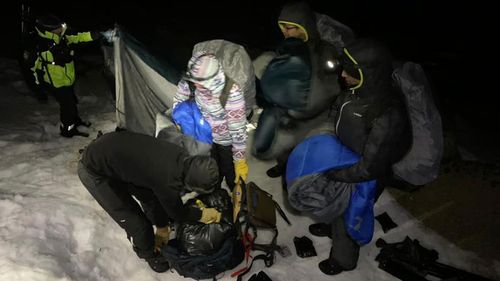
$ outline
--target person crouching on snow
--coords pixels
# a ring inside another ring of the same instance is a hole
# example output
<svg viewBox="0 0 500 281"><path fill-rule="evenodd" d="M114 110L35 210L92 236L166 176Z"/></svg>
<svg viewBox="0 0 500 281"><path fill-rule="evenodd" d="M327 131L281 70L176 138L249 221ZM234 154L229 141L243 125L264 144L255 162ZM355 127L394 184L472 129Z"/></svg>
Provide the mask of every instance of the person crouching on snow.
<svg viewBox="0 0 500 281"><path fill-rule="evenodd" d="M151 268L157 272L164 272L169 269L169 265L159 252L162 243L168 242L170 232L169 225L172 220L176 222L191 222L214 223L220 221L221 214L214 208L205 208L201 209L185 206L182 201L181 196L186 193L194 191L200 194L212 192L217 185L219 180L217 162L209 156L189 156L185 150L173 144L150 136L129 132L112 132L99 137L87 147L82 154L82 158L78 166L78 174L82 183L101 206L125 231L138 257L146 260ZM153 231L153 223L156 227L156 235ZM133 197L140 201L139 205Z"/></svg>
<svg viewBox="0 0 500 281"><path fill-rule="evenodd" d="M174 109L178 104L191 98L194 99L204 118L210 124L214 144L211 153L218 163L220 177L219 183L225 178L226 183L232 192L235 185L240 179L246 180L248 173L248 166L246 160L246 144L248 136L246 129L247 122L246 115L245 98L240 86L226 76L221 65L214 55L203 52L197 52L189 59L186 75L179 81L173 104Z"/></svg>

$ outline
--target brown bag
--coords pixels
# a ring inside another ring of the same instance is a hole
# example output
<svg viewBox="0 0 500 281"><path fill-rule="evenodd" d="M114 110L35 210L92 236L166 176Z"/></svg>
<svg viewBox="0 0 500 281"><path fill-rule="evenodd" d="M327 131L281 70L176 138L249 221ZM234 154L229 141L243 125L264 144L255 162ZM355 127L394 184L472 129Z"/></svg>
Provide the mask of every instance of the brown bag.
<svg viewBox="0 0 500 281"><path fill-rule="evenodd" d="M240 184L233 191L233 203L237 206L241 206L240 212L235 212L236 219L236 223L240 223L239 218L241 217L245 218L243 223L244 229L241 233L243 243L248 256L251 250L263 251L265 253L254 256L250 263L244 268L232 274L232 276L238 276L237 281L241 281L243 276L250 271L254 261L260 259L264 260L266 267L270 267L274 262L274 252L276 251L283 256L287 256L288 248L277 245L278 230L276 226L276 211L278 211L285 221L290 225L291 224L286 215L277 202L273 200L272 195L258 187L254 182L246 183L240 180ZM257 236L257 228L266 228L272 230L274 233L270 243L265 244L255 243ZM253 233L253 238L249 233L250 228Z"/></svg>
<svg viewBox="0 0 500 281"><path fill-rule="evenodd" d="M272 228L276 226L276 204L272 197L272 195L258 187L255 183L251 182L246 185L246 203L247 207L249 223L255 227Z"/></svg>

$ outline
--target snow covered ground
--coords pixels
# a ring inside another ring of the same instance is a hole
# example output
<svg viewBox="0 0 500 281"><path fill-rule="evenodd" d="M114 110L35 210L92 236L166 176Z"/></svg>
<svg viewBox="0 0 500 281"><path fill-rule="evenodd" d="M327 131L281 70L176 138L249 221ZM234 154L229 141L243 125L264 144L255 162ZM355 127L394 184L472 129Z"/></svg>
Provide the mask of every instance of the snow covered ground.
<svg viewBox="0 0 500 281"><path fill-rule="evenodd" d="M79 181L76 172L76 165L79 155L78 151L95 138L97 131L109 132L115 129L115 114L110 92L103 79L99 69L91 69L80 75L77 90L80 100L79 108L82 117L89 119L93 124L89 131L92 137L67 139L59 136L58 123L58 105L52 97L47 104L39 104L23 81L16 61L0 58L0 280L142 280L186 280L174 272L158 274L152 271L146 263L136 257L124 232L98 205ZM278 216L279 232L278 243L287 245L294 254L286 259L278 256L274 265L266 269L261 260L255 263L252 271L244 279L249 278L253 273L263 270L274 280L399 280L379 269L375 257L379 251L373 242L361 249L359 264L356 270L333 277L322 274L316 265L329 255L330 239L314 237L308 233L307 226L313 222L310 218L289 213L293 226L288 226ZM400 241L406 236L420 240L422 245L435 249L440 253L440 261L491 278L500 279L500 261L481 260L472 253L461 250L421 224L402 208L397 203L389 194L385 192L376 205L375 214L387 212L399 226L385 234L377 222L373 241L381 237L390 242ZM283 200L279 179L273 179L266 176L265 171L275 163L263 162L250 157L250 179L273 194L279 203ZM305 235L313 240L319 256L302 259L296 255L292 239ZM225 273L220 280L231 280L230 271Z"/></svg>

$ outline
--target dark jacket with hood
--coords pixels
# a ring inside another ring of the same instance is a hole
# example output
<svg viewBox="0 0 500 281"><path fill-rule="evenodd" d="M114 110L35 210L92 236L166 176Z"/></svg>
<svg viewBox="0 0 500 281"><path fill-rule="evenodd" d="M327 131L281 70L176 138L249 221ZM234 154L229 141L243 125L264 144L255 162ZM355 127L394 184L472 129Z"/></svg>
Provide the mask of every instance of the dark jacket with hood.
<svg viewBox="0 0 500 281"><path fill-rule="evenodd" d="M342 59L344 70L352 76L361 80L359 85L348 89L341 94L336 101L332 111L336 134L344 144L363 157L358 163L350 167L340 170L328 172L329 177L336 180L346 182L358 182L381 178L391 174L391 165L403 157L409 148L410 140L410 128L405 105L401 94L392 86L392 58L388 50L375 41L368 39L359 39L348 47Z"/></svg>
<svg viewBox="0 0 500 281"><path fill-rule="evenodd" d="M278 22L280 28L284 28L284 24L298 26L307 36L305 42L298 38L286 38L277 49L278 56L269 63L261 79L262 96L265 101L252 144L252 152L258 159L268 159L280 157L288 152L312 131L317 130L328 122L328 112L333 102L340 92L340 86L338 82L338 73L331 69L325 68L328 61L339 57L338 53L332 45L320 39L316 26L315 15L306 2L285 5L282 9Z"/></svg>
<svg viewBox="0 0 500 281"><path fill-rule="evenodd" d="M307 88L297 88L297 93L293 92L288 92L289 97L301 96L302 107L292 108L286 112L292 117L298 119L304 119L316 116L328 109L331 104L339 93L340 89L337 79L337 73L330 68L326 67L328 60L332 61L340 56L337 51L332 45L325 41L321 40L317 30L315 14L305 2L298 2L283 6L278 22L281 29L286 24L294 25L303 30L306 35L305 43L307 47L307 51L302 56L302 62L309 67L310 77L307 82ZM292 50L289 54L297 56ZM295 44L299 49L300 46ZM273 88L279 88L278 86Z"/></svg>
<svg viewBox="0 0 500 281"><path fill-rule="evenodd" d="M181 194L184 190L184 162L188 155L182 148L170 143L150 136L129 132L113 132L102 136L90 144L83 153L81 163L90 171L98 175L111 180L132 184L136 186L151 189L154 193L169 217L177 221L198 221L202 213L197 209L184 205L181 200Z"/></svg>

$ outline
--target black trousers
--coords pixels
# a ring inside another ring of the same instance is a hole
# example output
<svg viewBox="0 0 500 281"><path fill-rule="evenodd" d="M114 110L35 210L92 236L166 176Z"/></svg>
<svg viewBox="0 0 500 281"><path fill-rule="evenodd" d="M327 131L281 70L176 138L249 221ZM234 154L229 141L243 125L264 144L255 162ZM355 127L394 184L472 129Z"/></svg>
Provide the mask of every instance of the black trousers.
<svg viewBox="0 0 500 281"><path fill-rule="evenodd" d="M77 98L74 92L74 86L65 86L67 87L53 88L50 90L53 94L60 107L60 120L63 126L67 127L76 124L80 119L77 107L77 102L78 104Z"/></svg>
<svg viewBox="0 0 500 281"><path fill-rule="evenodd" d="M133 245L133 249L140 258L149 258L154 256L154 235L153 224L159 227L167 226L170 220L151 190L146 188L137 187L129 184L113 180L96 174L89 170L80 162L78 166L78 174L81 181L90 193L101 206L126 233L128 238ZM140 205L134 198L140 201Z"/></svg>
<svg viewBox="0 0 500 281"><path fill-rule="evenodd" d="M359 258L359 254L360 246L351 238L347 232L344 220L342 215L332 221L332 245L329 257L329 261L332 262L334 261L346 269L352 269L356 267Z"/></svg>
<svg viewBox="0 0 500 281"><path fill-rule="evenodd" d="M229 188L232 192L235 186L235 178L236 178L234 165L233 160L232 146L225 146L214 143L211 150L211 155L216 161L218 165L219 173L219 186L222 181L225 178L226 183Z"/></svg>

